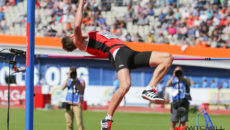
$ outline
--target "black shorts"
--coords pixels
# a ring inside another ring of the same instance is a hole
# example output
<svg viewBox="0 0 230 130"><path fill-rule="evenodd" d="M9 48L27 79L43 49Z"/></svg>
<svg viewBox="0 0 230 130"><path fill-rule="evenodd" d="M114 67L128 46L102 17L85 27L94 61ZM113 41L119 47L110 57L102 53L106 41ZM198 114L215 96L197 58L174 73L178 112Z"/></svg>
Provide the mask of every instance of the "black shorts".
<svg viewBox="0 0 230 130"><path fill-rule="evenodd" d="M151 51L141 52L135 51L126 46L123 46L122 48L121 46L117 53L114 60L113 55L110 55L110 58L109 58L112 64L116 71L117 72L121 69L126 68L130 69L129 70L141 67L149 67L149 63L150 57L152 52Z"/></svg>

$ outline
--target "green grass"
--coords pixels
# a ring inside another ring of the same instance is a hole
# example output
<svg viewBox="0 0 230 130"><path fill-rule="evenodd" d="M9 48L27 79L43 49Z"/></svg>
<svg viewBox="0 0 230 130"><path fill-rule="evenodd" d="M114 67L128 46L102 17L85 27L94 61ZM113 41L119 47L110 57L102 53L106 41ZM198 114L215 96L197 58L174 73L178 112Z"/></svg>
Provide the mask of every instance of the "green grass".
<svg viewBox="0 0 230 130"><path fill-rule="evenodd" d="M170 116L169 114L164 114L142 113L135 113L117 112L114 117L113 130L169 130ZM65 130L65 123L64 110L34 110L34 130ZM88 130L100 130L100 121L106 114L106 112L102 112L84 111L83 115L84 119L85 129ZM25 130L25 109L10 109L10 130ZM211 118L214 124L218 126L222 125L222 128L225 128L226 130L230 130L230 115L210 115ZM7 108L0 108L0 130L6 130ZM189 116L189 121L186 125L195 125L196 121L196 114L190 113ZM74 125L75 130L77 130L76 123ZM201 121L204 125L204 122L201 117Z"/></svg>

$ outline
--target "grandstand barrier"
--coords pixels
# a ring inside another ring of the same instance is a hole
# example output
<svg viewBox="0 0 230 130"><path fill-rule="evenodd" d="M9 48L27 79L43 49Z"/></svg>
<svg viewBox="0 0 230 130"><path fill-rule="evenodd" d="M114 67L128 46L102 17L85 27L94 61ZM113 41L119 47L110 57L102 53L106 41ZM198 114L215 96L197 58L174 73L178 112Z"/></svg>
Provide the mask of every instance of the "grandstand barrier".
<svg viewBox="0 0 230 130"><path fill-rule="evenodd" d="M131 42L125 42L127 46L128 46L133 49L139 51L151 51L168 52L175 55L193 56L208 57L212 57L216 58L220 57L225 58L229 58L230 56L230 49L224 48L212 48L200 45L194 46L182 46L178 45L158 44L145 43ZM36 37L35 40L35 46L39 47L54 48L61 48L61 38L45 37ZM26 37L22 36L16 36L0 35L0 46L2 43L2 45L6 44L9 45L22 46L26 46Z"/></svg>
<svg viewBox="0 0 230 130"><path fill-rule="evenodd" d="M201 109L214 110L218 109L221 110L225 110L229 109L230 100L229 93L230 95L230 90L226 89L221 92L220 102L217 101L217 97L218 89L202 88L191 88L191 94L192 98L191 105L194 106L198 106L201 111ZM98 86L93 86L91 85L86 87L86 89L84 99L85 100L82 105L83 109L86 110L88 109L88 105L91 106L106 106L108 102L111 98L113 90L113 86L104 86L106 87ZM66 91L59 90L60 86L57 86L53 87L49 93L46 93L42 92L42 88L41 86L35 86L34 88L35 92L34 101L34 108L44 108L46 104L51 104L54 106L59 106L61 102L63 102L65 98ZM149 106L149 102L141 98L141 90L143 90L143 87L132 86L129 92L126 96L124 100L122 100L121 106ZM11 105L12 107L22 105L20 106L25 105L25 86L12 86L11 89ZM0 102L1 102L0 106L6 106L7 104L7 86L0 86ZM166 91L166 96L171 97L172 92L172 88L167 88ZM97 95L94 95L95 91L98 91ZM48 86L44 86L42 87L47 87ZM156 106L157 108L160 106Z"/></svg>

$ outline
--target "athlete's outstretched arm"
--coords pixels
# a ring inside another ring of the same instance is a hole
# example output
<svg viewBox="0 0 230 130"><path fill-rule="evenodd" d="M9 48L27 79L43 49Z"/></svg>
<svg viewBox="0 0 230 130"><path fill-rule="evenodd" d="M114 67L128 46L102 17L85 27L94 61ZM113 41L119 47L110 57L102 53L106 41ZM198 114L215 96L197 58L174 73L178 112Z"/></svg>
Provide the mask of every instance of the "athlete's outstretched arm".
<svg viewBox="0 0 230 130"><path fill-rule="evenodd" d="M77 11L76 16L75 14L74 27L74 38L75 42L74 42L78 49L79 48L80 50L84 49L83 46L82 37L83 39L81 28L82 21L83 17L83 13L84 5L86 1L84 0L79 0Z"/></svg>

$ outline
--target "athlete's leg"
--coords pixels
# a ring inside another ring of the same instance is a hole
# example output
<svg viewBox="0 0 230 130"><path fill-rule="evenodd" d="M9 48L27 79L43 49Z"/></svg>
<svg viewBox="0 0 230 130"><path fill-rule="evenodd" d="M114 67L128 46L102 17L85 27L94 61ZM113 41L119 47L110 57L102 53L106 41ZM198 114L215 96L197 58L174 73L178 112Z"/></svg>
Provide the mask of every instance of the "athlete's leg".
<svg viewBox="0 0 230 130"><path fill-rule="evenodd" d="M158 52L152 52L151 55L149 62L150 67L152 67L157 66L153 73L153 76L150 82L149 81L149 86L153 87L157 87L156 86L164 76L166 74L170 67L173 61L173 57L172 55L168 53Z"/></svg>
<svg viewBox="0 0 230 130"><path fill-rule="evenodd" d="M178 122L171 122L170 126L170 130L174 130L177 123Z"/></svg>
<svg viewBox="0 0 230 130"><path fill-rule="evenodd" d="M116 109L119 105L123 98L130 88L131 84L130 78L130 74L129 69L125 68L122 69L117 72L117 74L119 79L120 85L117 91L113 94L110 105L109 104L108 115L113 116L114 113Z"/></svg>
<svg viewBox="0 0 230 130"><path fill-rule="evenodd" d="M151 52L150 58L149 61L149 66L152 67L157 66L154 72L151 80L146 88L142 93L142 98L146 99L154 103L159 104L160 102L160 104L164 103L164 99L158 96L158 95L155 88L156 86L163 77L166 74L170 67L172 63L173 59L172 55L168 53L155 52Z"/></svg>

